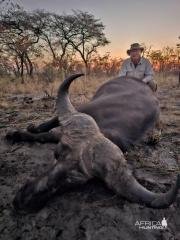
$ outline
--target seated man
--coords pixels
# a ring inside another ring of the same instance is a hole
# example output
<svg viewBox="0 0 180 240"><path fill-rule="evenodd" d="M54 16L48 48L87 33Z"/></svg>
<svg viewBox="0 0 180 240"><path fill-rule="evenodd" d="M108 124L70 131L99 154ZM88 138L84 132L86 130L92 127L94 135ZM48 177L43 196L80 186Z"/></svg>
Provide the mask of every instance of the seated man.
<svg viewBox="0 0 180 240"><path fill-rule="evenodd" d="M133 43L130 48L131 49L127 50L127 54L131 57L123 61L119 76L128 76L137 78L142 79L143 82L149 85L152 90L155 91L157 90L157 85L154 81L154 73L151 65L148 59L145 58L141 56L142 52L143 52L144 48L140 46L141 45L137 43Z"/></svg>

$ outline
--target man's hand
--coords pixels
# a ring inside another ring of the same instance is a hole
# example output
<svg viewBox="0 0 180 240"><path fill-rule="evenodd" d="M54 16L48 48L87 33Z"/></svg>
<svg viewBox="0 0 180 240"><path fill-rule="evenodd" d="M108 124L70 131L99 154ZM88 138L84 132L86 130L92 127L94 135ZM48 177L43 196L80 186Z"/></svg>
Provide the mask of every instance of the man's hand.
<svg viewBox="0 0 180 240"><path fill-rule="evenodd" d="M147 81L147 78L145 78L141 80L148 85L149 85L149 86L152 90L153 92L157 91L157 85L153 80Z"/></svg>
<svg viewBox="0 0 180 240"><path fill-rule="evenodd" d="M152 80L147 83L154 93L155 92L157 91L157 84Z"/></svg>

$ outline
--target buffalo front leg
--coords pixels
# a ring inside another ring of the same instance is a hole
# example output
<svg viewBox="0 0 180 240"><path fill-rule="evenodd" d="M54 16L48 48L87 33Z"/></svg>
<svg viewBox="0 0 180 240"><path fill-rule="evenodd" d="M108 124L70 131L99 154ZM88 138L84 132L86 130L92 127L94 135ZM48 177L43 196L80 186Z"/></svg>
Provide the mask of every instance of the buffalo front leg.
<svg viewBox="0 0 180 240"><path fill-rule="evenodd" d="M35 126L34 124L30 124L27 128L27 132L28 131L32 133L37 133L48 132L50 130L59 126L59 121L57 116L45 122L40 124L41 125Z"/></svg>
<svg viewBox="0 0 180 240"><path fill-rule="evenodd" d="M14 130L16 131L11 131L6 134L5 139L9 142L13 144L15 143L22 142L32 142L49 143L58 143L59 141L59 134L54 132L50 132L44 133L35 134L20 130Z"/></svg>
<svg viewBox="0 0 180 240"><path fill-rule="evenodd" d="M48 200L56 194L61 194L78 186L83 184L88 180L86 176L79 172L75 169L68 168L65 164L57 163L57 164L53 166L51 170L42 176L37 179L30 181L27 182L17 193L13 201L13 205L16 211L36 211L42 208L46 204Z"/></svg>

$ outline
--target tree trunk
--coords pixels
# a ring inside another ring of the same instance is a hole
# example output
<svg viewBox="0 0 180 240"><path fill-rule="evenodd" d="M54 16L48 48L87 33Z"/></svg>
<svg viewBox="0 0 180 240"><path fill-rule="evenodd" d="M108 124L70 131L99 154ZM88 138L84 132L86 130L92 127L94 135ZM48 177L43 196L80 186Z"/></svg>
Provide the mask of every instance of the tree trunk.
<svg viewBox="0 0 180 240"><path fill-rule="evenodd" d="M24 63L25 65L27 74L30 75L29 70L29 68L27 60L25 59Z"/></svg>
<svg viewBox="0 0 180 240"><path fill-rule="evenodd" d="M29 66L29 76L33 77L31 76L33 76L33 72L34 68L32 63L27 53L26 54L26 58L28 62Z"/></svg>
<svg viewBox="0 0 180 240"><path fill-rule="evenodd" d="M15 72L15 76L18 77L20 76L20 68L18 60L18 58L15 59L16 68L14 72Z"/></svg>
<svg viewBox="0 0 180 240"><path fill-rule="evenodd" d="M21 83L24 84L24 53L23 53L20 58L21 62L21 70L20 74L21 78Z"/></svg>
<svg viewBox="0 0 180 240"><path fill-rule="evenodd" d="M56 59L56 55L51 44L51 42L48 37L48 36L45 35L45 37L49 46L50 49L53 56L53 59Z"/></svg>

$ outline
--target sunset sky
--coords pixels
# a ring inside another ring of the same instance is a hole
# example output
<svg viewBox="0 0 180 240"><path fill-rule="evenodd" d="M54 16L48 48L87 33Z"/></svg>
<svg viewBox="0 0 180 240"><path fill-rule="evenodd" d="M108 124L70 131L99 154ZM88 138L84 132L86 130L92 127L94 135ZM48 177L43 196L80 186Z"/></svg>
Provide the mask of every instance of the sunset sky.
<svg viewBox="0 0 180 240"><path fill-rule="evenodd" d="M90 12L102 21L106 25L105 31L107 38L112 42L108 46L103 48L101 51L103 53L108 51L112 53L113 56L117 56L126 57L126 50L132 42L136 42L145 43L147 46L152 45L154 49L160 49L164 46L170 45L175 47L178 42L178 37L180 34L180 0L37 0L19 0L26 10L33 10L37 8L43 9L61 14L62 13L71 13L71 9L86 11Z"/></svg>

